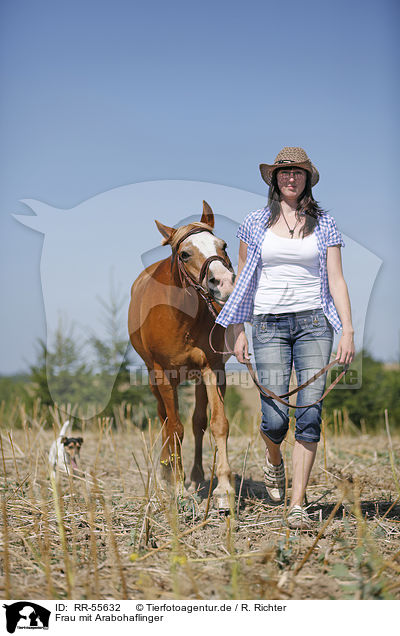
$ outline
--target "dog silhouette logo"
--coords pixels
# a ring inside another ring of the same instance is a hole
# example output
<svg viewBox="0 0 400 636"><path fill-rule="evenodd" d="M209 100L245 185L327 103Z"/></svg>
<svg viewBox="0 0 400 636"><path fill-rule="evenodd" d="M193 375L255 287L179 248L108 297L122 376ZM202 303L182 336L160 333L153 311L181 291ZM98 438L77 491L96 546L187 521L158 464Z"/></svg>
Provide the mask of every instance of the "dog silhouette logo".
<svg viewBox="0 0 400 636"><path fill-rule="evenodd" d="M16 629L48 629L49 621L51 612L47 609L37 604L30 601L20 601L8 605L4 604L3 606L6 612L6 628L9 633L13 634Z"/></svg>
<svg viewBox="0 0 400 636"><path fill-rule="evenodd" d="M265 205L265 196L232 187L198 181L162 180L125 185L96 195L70 208L58 208L36 199L25 199L21 201L33 214L13 214L18 223L44 235L40 267L40 276L47 335L46 347L48 352L56 351L55 339L58 332L66 335L81 355L68 367L68 349L62 350L58 357L60 366L48 364L51 356L46 359L47 382L51 398L60 405L77 402L75 370L81 367L91 369L94 373L85 375L85 390L79 393L80 417L85 420L99 414L107 407L120 368L121 356L112 354L106 361L101 349L93 347L93 342L109 343L110 325L105 319L104 308L108 306L112 288L118 292L114 302L120 309L118 324L112 328L131 353L126 323L132 283L143 269L171 255L170 245L161 245L161 236L155 224L155 218L173 228L200 219L203 199L208 201L214 211L216 236L223 237L228 244L228 252L235 268L239 248L238 225L242 223L245 211L262 209ZM353 309L353 320L357 336L356 349L362 349L364 325L373 286L383 260L344 234L348 249L344 254ZM358 384L352 383L351 389L361 387L361 366L357 372ZM176 307L182 307L181 298L178 293ZM132 365L142 365L137 355ZM335 388L349 388L345 383L339 383ZM104 366L106 373L101 373Z"/></svg>

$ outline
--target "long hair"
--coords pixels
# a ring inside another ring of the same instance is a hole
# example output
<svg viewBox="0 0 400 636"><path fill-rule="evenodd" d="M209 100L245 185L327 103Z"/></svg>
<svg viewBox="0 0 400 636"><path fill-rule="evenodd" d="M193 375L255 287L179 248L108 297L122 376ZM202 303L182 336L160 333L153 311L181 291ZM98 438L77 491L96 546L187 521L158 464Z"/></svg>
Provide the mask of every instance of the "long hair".
<svg viewBox="0 0 400 636"><path fill-rule="evenodd" d="M311 174L306 170L306 184L304 189L297 202L296 219L300 221L304 214L306 218L302 233L303 238L313 233L319 218L324 212L317 201L313 198L311 187ZM271 227L279 218L281 211L280 202L281 198L280 191L277 184L277 174L278 170L274 170L271 179L271 184L269 189L268 204L271 212L267 227Z"/></svg>

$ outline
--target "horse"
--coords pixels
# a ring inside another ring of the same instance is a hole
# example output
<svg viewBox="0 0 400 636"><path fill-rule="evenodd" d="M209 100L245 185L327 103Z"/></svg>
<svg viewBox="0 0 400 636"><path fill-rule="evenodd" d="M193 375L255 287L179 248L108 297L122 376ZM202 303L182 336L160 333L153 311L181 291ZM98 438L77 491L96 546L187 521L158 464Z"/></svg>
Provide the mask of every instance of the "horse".
<svg viewBox="0 0 400 636"><path fill-rule="evenodd" d="M147 366L150 387L157 401L158 413L162 427L161 469L163 482L182 486L184 479L181 450L184 431L179 415L177 389L182 381L195 380L195 405L192 422L195 445L194 462L190 476L192 490L197 488L204 479L202 460L202 443L207 424L207 404L210 404L210 426L217 448L216 474L218 482L213 494L214 500L220 511L229 510L230 498L233 494L227 447L229 425L224 409L226 383L224 357L221 352L224 342L224 329L215 323L215 318L233 290L235 275L223 240L214 236L214 214L207 202L203 201L203 211L200 221L173 228L156 221L157 228L163 236L162 245L170 245L172 252L170 256L147 267L132 284L128 318L128 327L131 344ZM212 327L213 347L209 341Z"/></svg>

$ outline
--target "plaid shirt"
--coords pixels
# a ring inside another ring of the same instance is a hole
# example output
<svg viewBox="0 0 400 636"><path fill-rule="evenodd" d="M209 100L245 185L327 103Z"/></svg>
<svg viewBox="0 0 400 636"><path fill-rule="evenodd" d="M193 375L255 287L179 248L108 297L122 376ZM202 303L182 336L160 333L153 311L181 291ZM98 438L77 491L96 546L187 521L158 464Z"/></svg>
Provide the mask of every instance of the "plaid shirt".
<svg viewBox="0 0 400 636"><path fill-rule="evenodd" d="M254 299L261 271L261 250L263 241L268 228L266 227L270 214L269 207L249 213L239 227L236 236L248 245L246 263L236 283L232 293L217 317L216 322L224 327L234 323L252 322ZM344 242L340 233L337 229L334 219L327 213L322 214L314 231L317 241L319 255L320 275L320 293L322 309L337 333L342 327L341 322L336 310L329 288L327 270L327 247L338 245L344 247Z"/></svg>

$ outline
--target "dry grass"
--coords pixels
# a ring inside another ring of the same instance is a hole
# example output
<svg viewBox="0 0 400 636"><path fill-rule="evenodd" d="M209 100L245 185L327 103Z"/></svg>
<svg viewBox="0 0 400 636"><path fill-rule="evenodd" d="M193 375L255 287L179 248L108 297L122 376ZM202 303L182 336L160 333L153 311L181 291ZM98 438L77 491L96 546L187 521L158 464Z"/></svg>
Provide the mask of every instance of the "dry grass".
<svg viewBox="0 0 400 636"><path fill-rule="evenodd" d="M385 431L375 437L356 432L340 412L324 423L323 436L307 493L310 513L318 522L315 532L307 534L287 530L283 522L284 505L274 507L268 504L262 482L263 444L259 437L257 421L251 422L245 435L234 420L229 444L230 461L236 483L237 496L229 517L219 517L212 505L207 511L209 480L196 495L173 499L161 489L157 477L160 447L159 426L153 423L144 435L121 413L116 426L110 419L93 421L83 426L84 443L81 451L82 474L72 479L62 475L57 483L50 481L46 457L60 420L55 410L51 422L46 422L39 406L30 415L21 407L17 421L23 428L10 427L8 422L1 421L0 470L2 477L2 515L0 595L4 598L59 598L296 599L352 598L357 599L400 599L400 504L398 459L400 448L398 437ZM214 448L211 436L205 435L204 466L208 480L212 472ZM193 448L189 421L183 451L186 472L190 472ZM283 448L290 479L290 458L294 435L291 431Z"/></svg>

